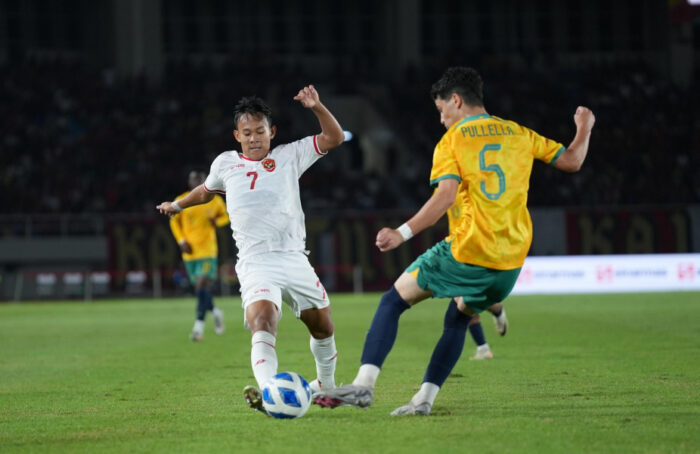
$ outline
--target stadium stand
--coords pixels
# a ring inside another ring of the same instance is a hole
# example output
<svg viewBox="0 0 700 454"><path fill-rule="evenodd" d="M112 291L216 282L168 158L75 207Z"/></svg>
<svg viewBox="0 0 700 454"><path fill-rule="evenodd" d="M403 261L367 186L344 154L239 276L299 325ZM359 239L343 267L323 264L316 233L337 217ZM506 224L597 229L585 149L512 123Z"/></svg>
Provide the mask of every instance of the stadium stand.
<svg viewBox="0 0 700 454"><path fill-rule="evenodd" d="M285 66L261 68L253 78L233 69L230 63L221 65L180 63L169 69L161 83L151 84L145 77L117 78L111 71L92 71L71 60L26 60L23 64L0 67L0 124L3 152L0 156L0 181L11 190L0 193L4 213L54 213L151 212L156 201L166 199L179 189L177 184L190 166L206 167L219 152L232 148L230 108L239 97L253 92L270 100L284 135L277 138L279 143L310 133L294 121L295 110L289 94L314 76ZM562 66L555 71L530 60L495 59L472 62L485 73L487 108L492 114L514 119L549 136L565 141L573 134L570 116L578 99L588 99L598 118L589 164L581 173L564 183L563 176L537 165L532 181L531 205L590 206L625 204L696 203L700 198L700 155L691 152L700 148L700 88L697 80L687 89L680 89L642 63L595 64L579 70ZM421 69L407 68L399 82L370 80L361 87L350 87L340 75L319 82L328 93L351 93L369 98L403 140L390 150L384 175L364 173L331 156L304 176L302 183L304 201L310 210L416 208L430 194L426 182L433 145L443 132L428 93L431 81L448 60ZM357 141L351 141L336 153L360 154ZM409 164L393 175L399 154L409 154ZM660 173L666 181L654 183ZM332 180L332 191L325 186Z"/></svg>

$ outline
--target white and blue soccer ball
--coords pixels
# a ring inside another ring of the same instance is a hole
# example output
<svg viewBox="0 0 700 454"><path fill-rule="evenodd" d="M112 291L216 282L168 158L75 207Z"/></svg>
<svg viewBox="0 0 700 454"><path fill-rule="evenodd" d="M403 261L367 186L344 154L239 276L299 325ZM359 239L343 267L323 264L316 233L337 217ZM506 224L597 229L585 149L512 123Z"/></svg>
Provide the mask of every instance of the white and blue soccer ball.
<svg viewBox="0 0 700 454"><path fill-rule="evenodd" d="M301 417L306 413L311 404L311 390L306 380L298 374L293 372L281 372L276 375L266 382L262 390L263 396L263 406L268 414L276 418L284 418L288 419Z"/></svg>

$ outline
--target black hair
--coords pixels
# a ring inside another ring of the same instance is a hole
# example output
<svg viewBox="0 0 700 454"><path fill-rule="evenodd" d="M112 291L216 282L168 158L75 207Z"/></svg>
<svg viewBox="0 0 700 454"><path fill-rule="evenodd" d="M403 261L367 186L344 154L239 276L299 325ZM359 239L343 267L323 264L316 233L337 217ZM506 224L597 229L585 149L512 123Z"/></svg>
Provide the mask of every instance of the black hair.
<svg viewBox="0 0 700 454"><path fill-rule="evenodd" d="M431 90L431 96L434 100L440 98L446 100L454 93L458 94L467 105L474 106L483 107L483 82L481 77L475 69L467 67L449 67L438 81L433 84Z"/></svg>
<svg viewBox="0 0 700 454"><path fill-rule="evenodd" d="M234 127L237 128L239 120L245 115L260 116L267 119L269 125L272 126L272 112L269 106L260 98L256 96L242 97L234 109Z"/></svg>

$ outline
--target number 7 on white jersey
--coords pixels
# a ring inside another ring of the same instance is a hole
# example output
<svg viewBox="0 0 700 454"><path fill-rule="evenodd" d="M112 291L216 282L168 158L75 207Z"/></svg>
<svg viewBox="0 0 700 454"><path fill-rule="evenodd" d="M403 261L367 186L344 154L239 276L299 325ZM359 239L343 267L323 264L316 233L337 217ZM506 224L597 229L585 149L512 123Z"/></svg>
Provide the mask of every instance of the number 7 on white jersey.
<svg viewBox="0 0 700 454"><path fill-rule="evenodd" d="M251 177L252 175L252 180L251 182L250 189L253 190L255 186L256 181L258 177L258 173L255 171L251 171L246 174L247 177Z"/></svg>

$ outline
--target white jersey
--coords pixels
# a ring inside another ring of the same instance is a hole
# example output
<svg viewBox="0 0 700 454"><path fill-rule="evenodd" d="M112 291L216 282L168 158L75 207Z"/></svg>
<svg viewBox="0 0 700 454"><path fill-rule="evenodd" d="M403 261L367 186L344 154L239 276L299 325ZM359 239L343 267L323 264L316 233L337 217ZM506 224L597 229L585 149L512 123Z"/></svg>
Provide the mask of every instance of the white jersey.
<svg viewBox="0 0 700 454"><path fill-rule="evenodd" d="M259 161L253 161L234 151L228 151L221 154L213 161L209 174L204 183L205 191L226 194L226 202L239 260L255 255L272 251L304 251L306 234L304 214L302 210L298 180L305 170L327 153L319 149L316 136L310 136L297 141L275 147L266 157Z"/></svg>

